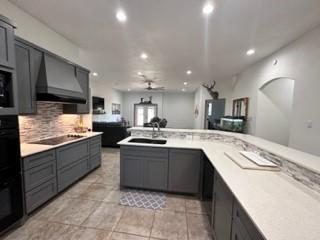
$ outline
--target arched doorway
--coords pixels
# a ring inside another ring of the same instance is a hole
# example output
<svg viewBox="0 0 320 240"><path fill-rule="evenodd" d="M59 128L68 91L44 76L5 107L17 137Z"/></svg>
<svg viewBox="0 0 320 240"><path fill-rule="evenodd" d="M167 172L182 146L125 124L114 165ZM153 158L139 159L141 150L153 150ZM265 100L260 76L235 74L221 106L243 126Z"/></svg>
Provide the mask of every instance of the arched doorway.
<svg viewBox="0 0 320 240"><path fill-rule="evenodd" d="M256 135L265 139L284 145L288 146L289 142L289 138L290 122L292 107L294 90L294 79L286 78L281 78L273 79L264 84L258 91L257 113L256 126Z"/></svg>

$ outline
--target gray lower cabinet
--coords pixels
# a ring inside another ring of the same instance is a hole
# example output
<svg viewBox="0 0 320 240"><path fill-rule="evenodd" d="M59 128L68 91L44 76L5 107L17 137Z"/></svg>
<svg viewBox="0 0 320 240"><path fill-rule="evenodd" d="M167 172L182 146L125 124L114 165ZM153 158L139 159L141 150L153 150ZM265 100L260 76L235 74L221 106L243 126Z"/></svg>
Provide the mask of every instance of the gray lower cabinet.
<svg viewBox="0 0 320 240"><path fill-rule="evenodd" d="M94 169L101 165L101 135L88 139L66 145L52 150L39 153L23 158L23 165L24 187L26 213L28 214L68 187L87 174L89 171Z"/></svg>
<svg viewBox="0 0 320 240"><path fill-rule="evenodd" d="M92 170L100 166L101 164L101 137L100 135L96 137L90 139L90 154L89 165L89 169Z"/></svg>
<svg viewBox="0 0 320 240"><path fill-rule="evenodd" d="M232 220L233 200L233 196L231 192L220 176L217 174L215 174L214 189L214 200L213 215L213 228L216 240L225 240L230 239L231 235Z"/></svg>
<svg viewBox="0 0 320 240"><path fill-rule="evenodd" d="M169 149L169 175L168 190L173 192L190 193L194 194L199 193L200 185L200 177L201 155L201 151L196 150L174 149Z"/></svg>
<svg viewBox="0 0 320 240"><path fill-rule="evenodd" d="M232 231L231 240L252 240L245 229L239 221L234 219L232 225Z"/></svg>
<svg viewBox="0 0 320 240"><path fill-rule="evenodd" d="M16 40L15 43L16 65L16 69L18 85L19 103L19 114L25 115L28 114L36 114L37 110L36 101L36 84L38 77L41 63L43 55L42 52L37 50L30 46L26 44L21 40Z"/></svg>
<svg viewBox="0 0 320 240"><path fill-rule="evenodd" d="M61 147L56 149L57 157L57 166L58 172L57 170L58 182L58 191L60 192L80 178L89 172L89 140L84 140Z"/></svg>
<svg viewBox="0 0 320 240"><path fill-rule="evenodd" d="M141 147L137 147L121 146L120 163L120 183L122 187L133 187L150 189L155 190L167 190L168 168L168 149L163 148Z"/></svg>
<svg viewBox="0 0 320 240"><path fill-rule="evenodd" d="M56 166L56 159L55 150L45 152L41 153L30 156L23 159L24 190L25 191L26 213L30 213L31 212L44 203L57 194L57 189Z"/></svg>

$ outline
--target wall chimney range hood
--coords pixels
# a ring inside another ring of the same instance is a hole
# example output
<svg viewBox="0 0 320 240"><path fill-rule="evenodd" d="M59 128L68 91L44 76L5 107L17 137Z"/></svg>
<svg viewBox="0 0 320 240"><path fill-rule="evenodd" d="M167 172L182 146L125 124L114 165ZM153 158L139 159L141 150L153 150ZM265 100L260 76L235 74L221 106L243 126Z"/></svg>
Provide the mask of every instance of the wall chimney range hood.
<svg viewBox="0 0 320 240"><path fill-rule="evenodd" d="M43 101L58 102L74 104L86 104L86 98L82 89L76 77L76 67L73 65L57 57L44 53L40 68L36 87L37 95L37 101Z"/></svg>

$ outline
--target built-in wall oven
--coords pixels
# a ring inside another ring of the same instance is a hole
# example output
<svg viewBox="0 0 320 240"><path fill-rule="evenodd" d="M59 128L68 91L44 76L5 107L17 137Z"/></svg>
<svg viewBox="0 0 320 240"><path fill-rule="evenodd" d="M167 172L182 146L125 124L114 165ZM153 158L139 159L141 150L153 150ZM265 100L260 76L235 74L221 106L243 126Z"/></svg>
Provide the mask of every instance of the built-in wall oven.
<svg viewBox="0 0 320 240"><path fill-rule="evenodd" d="M18 120L18 116L0 116L0 234L9 227L23 217L23 213L22 185L21 174L20 147L19 135Z"/></svg>

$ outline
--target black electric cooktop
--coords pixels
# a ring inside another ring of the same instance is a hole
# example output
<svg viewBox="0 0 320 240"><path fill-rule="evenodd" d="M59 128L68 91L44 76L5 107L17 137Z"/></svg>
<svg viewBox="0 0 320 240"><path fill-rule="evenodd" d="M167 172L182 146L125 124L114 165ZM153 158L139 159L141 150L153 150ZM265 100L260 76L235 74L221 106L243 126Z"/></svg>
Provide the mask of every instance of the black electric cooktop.
<svg viewBox="0 0 320 240"><path fill-rule="evenodd" d="M33 144L50 145L56 145L70 141L78 139L84 137L80 135L65 135L63 136L57 137L45 139L43 140L32 142L30 143Z"/></svg>

